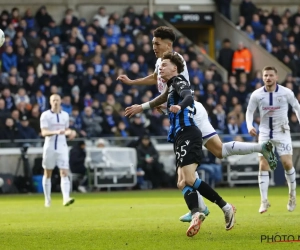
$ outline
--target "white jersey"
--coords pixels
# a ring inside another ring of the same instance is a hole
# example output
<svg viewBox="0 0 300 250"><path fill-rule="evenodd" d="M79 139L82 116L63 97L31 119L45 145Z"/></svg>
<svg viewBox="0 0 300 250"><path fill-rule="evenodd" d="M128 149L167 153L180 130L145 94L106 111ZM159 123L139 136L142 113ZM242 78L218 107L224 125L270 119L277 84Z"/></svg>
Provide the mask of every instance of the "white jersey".
<svg viewBox="0 0 300 250"><path fill-rule="evenodd" d="M69 128L69 114L64 111L59 112L61 113L54 113L50 110L48 110L43 112L40 118L40 125L41 129L45 128L51 131L60 130L64 130L68 128ZM44 150L65 150L67 147L66 135L54 135L53 136L49 136L45 137Z"/></svg>
<svg viewBox="0 0 300 250"><path fill-rule="evenodd" d="M260 134L264 135L268 135L271 140L273 137L273 133L279 132L283 132L286 130L290 131L288 117L288 112L289 104L292 106L299 121L300 105L293 92L289 89L283 86L277 85L274 92L267 92L264 86L258 89L253 92L250 98L247 109L246 116L247 127L248 129L252 127L253 119L253 114L258 106L261 120L260 121L259 130Z"/></svg>
<svg viewBox="0 0 300 250"><path fill-rule="evenodd" d="M165 80L161 78L159 70L159 68L161 64L161 58L158 58L155 65L155 73L157 74L157 78L158 90L161 94L165 88L166 84L166 82ZM180 73L180 74L184 76L187 81L189 82L189 76L188 71L185 60L184 59L179 53L175 52L173 52L180 56L184 63L184 71Z"/></svg>

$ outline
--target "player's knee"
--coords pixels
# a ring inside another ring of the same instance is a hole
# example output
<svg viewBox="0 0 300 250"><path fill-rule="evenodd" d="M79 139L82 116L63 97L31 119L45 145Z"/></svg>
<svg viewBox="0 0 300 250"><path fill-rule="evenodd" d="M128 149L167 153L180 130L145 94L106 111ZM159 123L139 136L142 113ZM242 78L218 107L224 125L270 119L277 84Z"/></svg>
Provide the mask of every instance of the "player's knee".
<svg viewBox="0 0 300 250"><path fill-rule="evenodd" d="M44 176L47 178L51 178L52 174L52 170L44 169Z"/></svg>
<svg viewBox="0 0 300 250"><path fill-rule="evenodd" d="M282 164L284 169L291 169L293 165L292 160L281 160Z"/></svg>
<svg viewBox="0 0 300 250"><path fill-rule="evenodd" d="M222 159L223 158L222 153L222 147L220 150L216 151L214 155L219 159Z"/></svg>
<svg viewBox="0 0 300 250"><path fill-rule="evenodd" d="M63 177L67 177L68 175L68 170L66 169L61 169L60 172L60 176Z"/></svg>
<svg viewBox="0 0 300 250"><path fill-rule="evenodd" d="M183 180L181 180L177 182L177 185L178 189L182 190L185 186L185 181Z"/></svg>
<svg viewBox="0 0 300 250"><path fill-rule="evenodd" d="M195 178L193 177L189 178L186 178L184 183L186 187L187 186L191 186L192 187L193 186L195 182Z"/></svg>
<svg viewBox="0 0 300 250"><path fill-rule="evenodd" d="M262 160L261 159L259 166L260 167L260 171L268 171L269 170L269 166L267 162L268 161Z"/></svg>

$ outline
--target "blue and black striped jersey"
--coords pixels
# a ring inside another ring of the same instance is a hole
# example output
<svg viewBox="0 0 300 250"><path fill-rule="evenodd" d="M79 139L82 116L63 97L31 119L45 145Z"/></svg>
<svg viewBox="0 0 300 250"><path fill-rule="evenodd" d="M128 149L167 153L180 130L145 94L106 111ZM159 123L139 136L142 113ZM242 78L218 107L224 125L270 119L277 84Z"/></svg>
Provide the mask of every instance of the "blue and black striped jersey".
<svg viewBox="0 0 300 250"><path fill-rule="evenodd" d="M188 106L182 110L175 114L176 113L169 112L170 127L168 135L168 141L173 142L176 135L182 128L190 126L196 126L194 119L194 101L192 106ZM170 106L179 104L183 101L182 93L186 91L191 91L190 83L181 75L179 75L172 78L167 82L168 88L168 92L167 107L169 111Z"/></svg>

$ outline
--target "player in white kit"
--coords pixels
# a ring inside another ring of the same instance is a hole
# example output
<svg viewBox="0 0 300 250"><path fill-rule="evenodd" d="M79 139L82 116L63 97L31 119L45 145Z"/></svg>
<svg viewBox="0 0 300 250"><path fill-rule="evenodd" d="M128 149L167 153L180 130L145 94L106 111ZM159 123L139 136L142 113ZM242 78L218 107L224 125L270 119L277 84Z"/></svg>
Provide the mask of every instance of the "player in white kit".
<svg viewBox="0 0 300 250"><path fill-rule="evenodd" d="M268 142L261 145L256 143L230 142L223 144L220 139L215 130L210 123L207 112L201 103L195 101L195 110L194 119L199 129L201 130L203 139L203 145L213 154L220 159L232 155L242 155L257 152L263 153L268 161L272 161L275 156L272 151L272 144L268 143ZM161 78L159 70L163 53L173 50L173 43L176 37L174 32L171 28L164 26L159 26L154 32L154 36L152 41L153 45L153 49L156 56L158 58L155 67L155 72L147 77L134 80L129 79L126 75L120 75L117 79L128 85L152 85L157 84L159 92L163 92L166 85L165 81ZM209 212L200 194L199 195L198 199L199 201L199 207L203 213L207 216ZM190 212L180 217L180 220L184 222L189 222L193 219ZM189 76L187 67L183 57L179 54L184 62L184 71L179 74L183 75L189 82ZM162 113L168 112L159 107L159 109ZM196 171L196 179L198 175ZM182 188L179 185L178 188Z"/></svg>
<svg viewBox="0 0 300 250"><path fill-rule="evenodd" d="M293 92L287 88L277 84L278 79L277 70L273 67L268 66L264 68L262 72L263 76L264 86L254 91L251 96L247 108L246 117L247 127L250 135L255 136L257 135L255 128L253 126L253 114L258 107L261 120L259 127L259 142L261 143L270 140L275 146L282 163L285 170L285 175L289 189L289 197L287 206L287 210L291 212L296 208L296 177L295 170L293 166L292 157L293 152L288 117L288 112L289 104L292 106L297 117L300 123L300 105ZM258 178L261 197L261 205L259 209L260 214L266 212L270 205L268 201L269 171L269 166L266 160L260 155L260 159L259 166L260 170ZM270 166L273 171L276 167Z"/></svg>
<svg viewBox="0 0 300 250"><path fill-rule="evenodd" d="M70 182L68 177L69 163L69 152L66 137L67 136L72 140L76 135L75 131L69 129L69 116L66 112L61 110L61 99L59 95L55 94L50 97L50 101L51 109L43 112L40 119L41 134L45 138L45 142L43 148L43 159L42 164L44 169L43 184L44 193L45 199L45 207L50 207L51 203L51 178L53 169L57 166L60 170L61 182L61 189L63 197L63 205L66 206L71 205L75 200L70 197Z"/></svg>

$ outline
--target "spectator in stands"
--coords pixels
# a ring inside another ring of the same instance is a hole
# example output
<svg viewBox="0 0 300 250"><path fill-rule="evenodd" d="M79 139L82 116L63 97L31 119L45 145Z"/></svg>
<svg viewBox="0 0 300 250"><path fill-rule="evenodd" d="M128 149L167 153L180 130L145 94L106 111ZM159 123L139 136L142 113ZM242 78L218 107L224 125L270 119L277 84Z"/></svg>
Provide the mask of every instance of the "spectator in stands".
<svg viewBox="0 0 300 250"><path fill-rule="evenodd" d="M17 56L13 53L13 49L12 46L7 46L5 51L6 52L2 53L2 68L3 72L9 72L12 66L13 67L17 67Z"/></svg>
<svg viewBox="0 0 300 250"><path fill-rule="evenodd" d="M91 107L87 106L86 108L85 106L84 112L82 116L82 129L85 131L88 138L101 136L102 130L103 130L101 125L99 124L102 123L103 119L102 117L98 116L93 113L93 109Z"/></svg>
<svg viewBox="0 0 300 250"><path fill-rule="evenodd" d="M140 142L137 146L137 151L138 165L137 167L142 169L145 173L145 177L144 175L145 180L147 180L151 182L154 189L161 187L162 183L162 179L164 171L163 170L163 165L158 161L159 155L157 151L150 140L150 138L148 135L144 135L140 137Z"/></svg>
<svg viewBox="0 0 300 250"><path fill-rule="evenodd" d="M3 124L4 126L4 122L10 115L10 114L9 110L5 108L5 101L2 99L0 99L0 126L1 128Z"/></svg>
<svg viewBox="0 0 300 250"><path fill-rule="evenodd" d="M85 148L86 146L84 141L79 141L77 145L73 146L70 151L69 163L70 165L71 173L75 174L79 174L80 176L78 180L78 185L77 190L83 193L86 193L87 191L86 189L88 177L87 176L87 170L85 166L85 162L86 154Z"/></svg>
<svg viewBox="0 0 300 250"><path fill-rule="evenodd" d="M109 16L106 13L106 8L102 6L98 9L98 13L93 17L93 19L97 19L99 22L100 26L104 29L105 29L108 23Z"/></svg>
<svg viewBox="0 0 300 250"><path fill-rule="evenodd" d="M9 88L4 88L2 92L2 98L4 99L5 103L5 107L6 109L11 111L12 110L16 107L15 106L13 95L12 97L11 92Z"/></svg>
<svg viewBox="0 0 300 250"><path fill-rule="evenodd" d="M230 11L231 4L231 0L216 0L216 4L218 8L218 11L228 19L231 20L231 9Z"/></svg>
<svg viewBox="0 0 300 250"><path fill-rule="evenodd" d="M40 29L41 29L48 26L51 21L53 20L51 16L49 15L45 6L43 6L39 8L36 14L35 18L38 25Z"/></svg>
<svg viewBox="0 0 300 250"><path fill-rule="evenodd" d="M217 122L217 126L213 128L215 128L217 132L218 133L222 134L224 132L226 124L226 114L221 104L217 104L214 110L213 109L213 113L216 117Z"/></svg>
<svg viewBox="0 0 300 250"><path fill-rule="evenodd" d="M223 138L224 143L225 142L230 141L234 141L236 136L240 134L241 134L240 128L239 128L236 117L234 116L228 116L228 120L227 125L224 132L227 136Z"/></svg>
<svg viewBox="0 0 300 250"><path fill-rule="evenodd" d="M251 0L243 0L240 5L240 15L244 17L247 25L251 23L251 20L253 15L257 10L256 6L253 4Z"/></svg>
<svg viewBox="0 0 300 250"><path fill-rule="evenodd" d="M21 139L37 139L38 137L38 136L33 128L29 125L29 121L27 116L26 115L21 117L19 126L18 127L20 138Z"/></svg>
<svg viewBox="0 0 300 250"><path fill-rule="evenodd" d="M102 125L103 129L102 135L105 136L113 136L117 131L117 125L119 121L119 118L115 115L113 113L113 108L109 105L108 105L104 107L104 112Z"/></svg>
<svg viewBox="0 0 300 250"><path fill-rule="evenodd" d="M247 25L246 24L245 17L243 16L239 16L239 19L237 23L236 24L236 28L239 30L245 31Z"/></svg>
<svg viewBox="0 0 300 250"><path fill-rule="evenodd" d="M63 111L67 112L70 115L72 112L72 107L73 109L71 102L71 97L67 95L63 97L62 100L61 106Z"/></svg>
<svg viewBox="0 0 300 250"><path fill-rule="evenodd" d="M138 115L135 115L130 123L129 129L128 130L130 135L133 136L137 136L139 137L147 133L147 131L145 127L145 123L143 122L141 114L136 114ZM143 118L144 120L144 117Z"/></svg>
<svg viewBox="0 0 300 250"><path fill-rule="evenodd" d="M251 71L252 67L252 55L250 51L244 46L243 42L239 42L238 46L238 50L235 51L233 56L232 65L232 73L236 75L238 75L243 72L247 73L248 75Z"/></svg>
<svg viewBox="0 0 300 250"><path fill-rule="evenodd" d="M0 134L0 139L3 140L11 140L12 142L17 139L21 139L17 126L15 126L14 121L12 118L6 118L5 123L5 125L3 129L1 129ZM16 146L16 144L6 144L6 147L10 147Z"/></svg>
<svg viewBox="0 0 300 250"><path fill-rule="evenodd" d="M216 158L213 154L208 151L203 151L204 158L203 156L201 164L197 169L197 171L202 170L203 170L209 175L208 182L209 184L213 186L216 184L217 184L222 181L223 177L222 169L222 165L216 163Z"/></svg>
<svg viewBox="0 0 300 250"><path fill-rule="evenodd" d="M31 103L30 102L30 100L24 88L19 88L18 92L17 93L14 98L15 100L15 104L17 105L21 102L23 102L27 104Z"/></svg>
<svg viewBox="0 0 300 250"><path fill-rule="evenodd" d="M248 38L252 39L250 40L255 40L255 34L251 25L247 25L245 29L245 33L247 34Z"/></svg>
<svg viewBox="0 0 300 250"><path fill-rule="evenodd" d="M220 50L218 60L219 64L227 70L227 72L231 73L232 71L232 60L234 52L234 51L231 47L231 41L227 38L223 40L223 48Z"/></svg>
<svg viewBox="0 0 300 250"><path fill-rule="evenodd" d="M118 114L121 109L123 109L120 103L116 102L115 98L113 94L107 94L106 102L102 103L103 108L104 108L109 105L109 106L113 107L114 113L114 114Z"/></svg>
<svg viewBox="0 0 300 250"><path fill-rule="evenodd" d="M45 111L48 107L48 103L45 96L43 94L41 90L37 90L35 94L32 98L31 103L37 103L39 107L40 111L41 112Z"/></svg>
<svg viewBox="0 0 300 250"><path fill-rule="evenodd" d="M40 128L40 117L41 113L37 104L34 104L32 108L29 117L29 124L34 130L36 134L40 136L41 133Z"/></svg>

